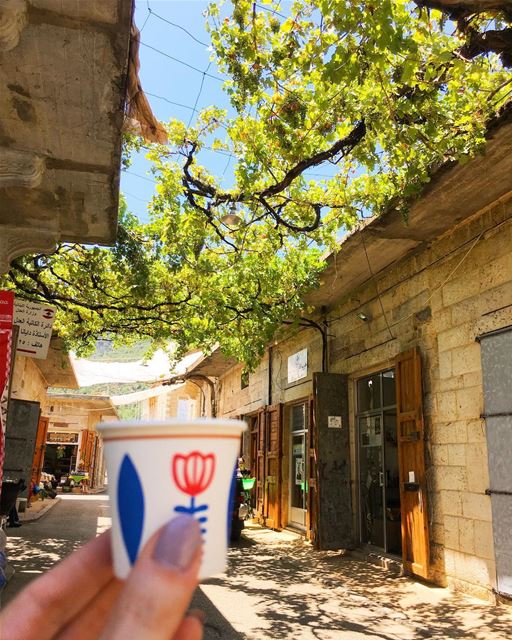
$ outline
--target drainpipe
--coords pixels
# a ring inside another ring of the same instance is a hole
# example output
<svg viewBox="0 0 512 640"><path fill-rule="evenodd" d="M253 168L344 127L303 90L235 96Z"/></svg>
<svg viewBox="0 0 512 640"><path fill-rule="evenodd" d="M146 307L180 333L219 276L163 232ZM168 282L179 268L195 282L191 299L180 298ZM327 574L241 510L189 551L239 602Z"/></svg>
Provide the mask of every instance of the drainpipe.
<svg viewBox="0 0 512 640"><path fill-rule="evenodd" d="M306 318L302 318L300 326L309 327L313 328L319 331L321 335L322 339L322 357L321 372L324 373L328 372L328 345L327 326L327 322L324 315L324 318L322 324L318 324L318 323L310 319Z"/></svg>
<svg viewBox="0 0 512 640"><path fill-rule="evenodd" d="M272 346L269 346L268 351L268 393L267 395L269 407L272 403L272 377L273 373L272 368L272 353L273 351Z"/></svg>
<svg viewBox="0 0 512 640"><path fill-rule="evenodd" d="M212 417L216 417L217 409L216 397L215 390L215 385L213 381L207 376L202 374L191 374L184 377L192 382L196 379L205 382L210 386L211 396L211 409ZM203 393L204 396L204 390Z"/></svg>

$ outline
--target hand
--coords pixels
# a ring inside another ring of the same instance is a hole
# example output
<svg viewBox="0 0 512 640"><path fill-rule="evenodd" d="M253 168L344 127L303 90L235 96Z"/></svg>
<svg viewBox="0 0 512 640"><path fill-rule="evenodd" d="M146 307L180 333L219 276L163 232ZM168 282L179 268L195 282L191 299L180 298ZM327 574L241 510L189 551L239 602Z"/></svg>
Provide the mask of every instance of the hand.
<svg viewBox="0 0 512 640"><path fill-rule="evenodd" d="M3 640L127 640L200 640L202 636L202 625L197 613L186 613L198 581L202 544L199 524L189 516L180 516L171 521L151 538L142 551L126 582L116 579L113 574L110 547L110 532L106 532L75 552L49 572L33 582L10 603L0 615L0 633Z"/></svg>

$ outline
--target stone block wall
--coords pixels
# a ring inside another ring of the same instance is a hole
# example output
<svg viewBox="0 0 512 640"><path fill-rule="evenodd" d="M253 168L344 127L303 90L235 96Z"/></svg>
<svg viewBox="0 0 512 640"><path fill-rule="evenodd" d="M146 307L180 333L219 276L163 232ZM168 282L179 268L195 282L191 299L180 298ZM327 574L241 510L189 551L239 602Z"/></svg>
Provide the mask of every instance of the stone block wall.
<svg viewBox="0 0 512 640"><path fill-rule="evenodd" d="M423 360L424 410L427 439L427 469L430 524L431 559L434 581L486 598L492 598L491 589L495 583L495 569L490 498L484 492L489 486L485 423L480 417L483 410L482 374L480 344L474 339L482 333L512 324L512 205L500 203L387 269L348 296L330 315L330 370L350 374L353 381L370 371L391 366L395 355L418 344ZM364 323L356 316L361 310L371 319ZM355 459L355 439L352 433L353 454Z"/></svg>
<svg viewBox="0 0 512 640"><path fill-rule="evenodd" d="M499 203L475 216L372 277L370 272L366 283L346 296L328 313L329 371L348 374L351 382L351 431L354 525L357 534L357 464L355 426L355 381L368 373L392 367L396 354L418 345L422 353L428 496L432 579L439 584L447 585L483 598L493 599L492 589L495 585L495 567L490 498L484 494L489 485L485 423L480 417L483 410L482 374L480 344L474 339L482 333L512 324L512 201ZM287 403L306 398L312 393L311 373L321 370L321 337L314 329L302 329L272 347L272 403ZM250 386L240 389L241 367L236 367L221 378L218 415L244 415L268 403L268 361L267 357L250 377ZM308 377L291 384L287 383L287 357L303 348L308 348ZM356 315L361 311L369 318L365 323Z"/></svg>

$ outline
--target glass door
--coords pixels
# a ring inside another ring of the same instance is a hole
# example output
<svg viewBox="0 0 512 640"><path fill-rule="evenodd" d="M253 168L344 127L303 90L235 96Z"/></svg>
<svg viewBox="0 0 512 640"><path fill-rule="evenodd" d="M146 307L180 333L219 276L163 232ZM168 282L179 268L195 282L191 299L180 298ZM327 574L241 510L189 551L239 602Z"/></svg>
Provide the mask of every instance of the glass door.
<svg viewBox="0 0 512 640"><path fill-rule="evenodd" d="M290 410L290 429L291 435L290 458L290 487L289 520L291 525L301 528L305 528L306 524L306 495L307 491L306 482L306 462L307 450L306 450L307 438L306 404L293 405Z"/></svg>
<svg viewBox="0 0 512 640"><path fill-rule="evenodd" d="M379 547L390 553L401 554L401 534L396 415L396 398L394 370L389 370L366 377L357 382L358 407L357 421L359 457L359 495L361 542Z"/></svg>

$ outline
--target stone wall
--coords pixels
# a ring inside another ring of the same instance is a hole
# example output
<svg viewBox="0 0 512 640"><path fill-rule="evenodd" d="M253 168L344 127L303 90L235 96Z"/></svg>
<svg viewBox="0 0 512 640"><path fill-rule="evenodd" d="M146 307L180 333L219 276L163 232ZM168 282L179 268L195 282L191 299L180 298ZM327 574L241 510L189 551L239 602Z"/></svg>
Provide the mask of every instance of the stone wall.
<svg viewBox="0 0 512 640"><path fill-rule="evenodd" d="M47 383L36 364L34 362L32 358L16 355L11 388L11 397L21 400L35 401L40 402L42 406L46 399Z"/></svg>
<svg viewBox="0 0 512 640"><path fill-rule="evenodd" d="M432 577L435 582L491 599L495 578L495 568L490 498L484 492L489 487L485 423L480 417L483 405L480 345L475 339L481 333L512 324L512 203L503 201L474 217L375 276L342 300L328 313L329 371L348 374L350 382L351 446L352 452L353 504L357 505L357 464L355 430L355 381L366 374L393 366L395 356L408 348L420 346L423 362L424 410L427 442L426 453ZM306 398L312 393L311 374L321 370L321 341L319 333L311 329L303 329L272 347L272 403L287 403ZM241 367L236 367L220 379L219 415L245 415L268 403L268 361L268 356L250 377L249 387L240 389ZM287 357L305 347L308 351L308 377L292 384L287 383ZM353 509L353 525L357 536L358 516ZM361 311L369 319L365 322L357 316ZM282 477L288 477L285 464Z"/></svg>
<svg viewBox="0 0 512 640"><path fill-rule="evenodd" d="M177 417L178 411L178 404L180 399L192 401L195 403L192 417L199 417L201 413L201 409L203 402L203 396L199 387L192 382L188 381L176 388L168 387L168 393L161 393L142 400L141 418L146 419L163 419L171 417Z"/></svg>
<svg viewBox="0 0 512 640"><path fill-rule="evenodd" d="M483 597L491 597L490 588L495 584L495 571L490 498L484 494L489 485L485 425L480 418L483 408L480 344L474 340L481 333L512 324L512 205L499 204L448 233L425 249L400 261L346 298L329 316L331 371L346 373L354 380L369 372L391 366L395 355L415 345L420 347L423 359L424 409L427 438L427 453L431 548L431 558L434 580ZM361 310L371 319L364 323L356 316ZM352 423L352 446L355 460L355 429ZM351 414L354 414L354 387Z"/></svg>

